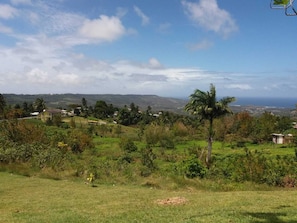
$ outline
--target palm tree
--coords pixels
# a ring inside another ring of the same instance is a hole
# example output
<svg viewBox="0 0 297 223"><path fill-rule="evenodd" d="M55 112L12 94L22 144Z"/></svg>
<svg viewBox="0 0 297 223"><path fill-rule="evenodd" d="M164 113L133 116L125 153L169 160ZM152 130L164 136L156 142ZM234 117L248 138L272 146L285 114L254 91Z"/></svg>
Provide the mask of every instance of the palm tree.
<svg viewBox="0 0 297 223"><path fill-rule="evenodd" d="M46 108L45 101L44 102L43 98L37 98L34 103L34 105L35 109L39 112L41 112Z"/></svg>
<svg viewBox="0 0 297 223"><path fill-rule="evenodd" d="M185 109L188 112L199 117L201 121L204 120L209 120L208 137L208 152L206 160L207 165L209 166L211 162L212 145L214 133L213 128L213 123L214 119L223 116L227 114L232 113L231 109L228 106L230 103L235 101L235 97L225 97L217 101L215 87L212 83L210 86L210 91L205 92L198 89L195 90L193 94L190 95L190 101L186 104Z"/></svg>

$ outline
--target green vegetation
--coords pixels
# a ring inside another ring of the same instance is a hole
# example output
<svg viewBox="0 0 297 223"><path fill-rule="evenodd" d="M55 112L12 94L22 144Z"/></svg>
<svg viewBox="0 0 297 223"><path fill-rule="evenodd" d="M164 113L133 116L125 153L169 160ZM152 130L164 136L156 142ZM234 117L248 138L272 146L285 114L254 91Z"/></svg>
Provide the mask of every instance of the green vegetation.
<svg viewBox="0 0 297 223"><path fill-rule="evenodd" d="M216 94L216 90L213 84L211 83L209 92L204 92L198 89L190 96L190 103L186 104L185 109L198 117L200 121L205 120L209 121L208 134L208 152L206 161L208 166L211 164L212 142L213 142L214 132L213 127L214 123L213 123L215 119L226 115L232 113L231 109L229 108L229 104L235 101L235 97L227 97L217 100Z"/></svg>
<svg viewBox="0 0 297 223"><path fill-rule="evenodd" d="M284 5L285 6L289 4L290 0L274 0L273 3L275 5Z"/></svg>
<svg viewBox="0 0 297 223"><path fill-rule="evenodd" d="M215 192L196 190L189 186L186 190L163 190L145 186L96 184L96 187L91 187L80 181L58 181L33 177L24 177L6 173L0 173L1 180L0 185L1 202L0 211L0 222L51 222L55 223L62 222L166 222L220 222L224 223L235 222L249 223L254 222L267 222L271 223L288 222L297 222L296 210L297 200L296 201L297 191L287 190L255 191L243 191Z"/></svg>
<svg viewBox="0 0 297 223"><path fill-rule="evenodd" d="M3 118L0 122L0 193L1 197L0 222L170 222L295 222L297 218L294 209L296 202L293 198L296 193L294 189L297 185L297 149L296 130L292 126L295 117L278 116L267 112L255 117L246 112L213 116L211 133L214 140L212 144L212 163L207 163L208 154L209 124L207 117L201 120L195 117L166 112L153 112L149 107L143 112L133 102L129 107L117 108L102 101L96 103L94 109L83 99L81 105L72 105L76 115L50 114L43 119L23 119L9 114L24 114L23 109L3 103ZM284 133L286 143L280 145L272 143L271 133Z"/></svg>

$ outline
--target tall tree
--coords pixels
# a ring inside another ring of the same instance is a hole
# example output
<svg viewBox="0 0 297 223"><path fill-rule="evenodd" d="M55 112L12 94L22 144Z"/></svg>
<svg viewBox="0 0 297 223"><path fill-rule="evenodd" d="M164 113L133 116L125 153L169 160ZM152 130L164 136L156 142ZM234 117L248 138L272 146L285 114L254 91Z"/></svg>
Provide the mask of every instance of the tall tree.
<svg viewBox="0 0 297 223"><path fill-rule="evenodd" d="M190 113L197 116L201 120L209 120L208 137L208 152L206 160L207 165L209 166L211 162L212 146L213 138L214 134L213 127L213 121L217 118L225 115L232 112L228 105L232 102L235 101L235 97L225 97L217 101L215 85L211 84L210 87L210 91L205 92L198 89L195 90L193 94L190 95L190 101L185 105L185 110Z"/></svg>
<svg viewBox="0 0 297 223"><path fill-rule="evenodd" d="M109 117L110 116L112 116L115 110L115 109L112 104L110 104L108 105L105 101L101 100L99 101L97 101L94 108L94 115L96 118L105 119Z"/></svg>
<svg viewBox="0 0 297 223"><path fill-rule="evenodd" d="M46 107L45 102L43 98L37 98L34 103L34 107L38 112L42 112Z"/></svg>
<svg viewBox="0 0 297 223"><path fill-rule="evenodd" d="M89 115L87 101L83 96L82 101L82 111L85 117L87 117Z"/></svg>
<svg viewBox="0 0 297 223"><path fill-rule="evenodd" d="M6 105L6 101L3 95L1 93L0 95L0 117L4 117L4 113Z"/></svg>

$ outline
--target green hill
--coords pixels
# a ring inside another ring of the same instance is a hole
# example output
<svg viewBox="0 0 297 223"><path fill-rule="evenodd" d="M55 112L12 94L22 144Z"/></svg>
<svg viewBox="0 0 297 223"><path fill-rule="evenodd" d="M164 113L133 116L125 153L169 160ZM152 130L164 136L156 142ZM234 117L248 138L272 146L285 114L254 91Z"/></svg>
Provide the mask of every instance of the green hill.
<svg viewBox="0 0 297 223"><path fill-rule="evenodd" d="M161 111L159 110L167 111L182 112L183 108L187 101L182 99L170 98L153 95L135 95L105 94L38 94L34 95L18 94L4 94L7 103L12 105L19 104L21 105L25 101L29 103L34 102L36 98L42 98L45 100L47 107L58 108L67 108L71 104L81 104L82 97L86 99L89 106L95 105L96 101L102 100L109 104L113 104L114 106L123 107L126 105L128 106L133 103L141 108L139 109L145 110L149 106L155 111Z"/></svg>

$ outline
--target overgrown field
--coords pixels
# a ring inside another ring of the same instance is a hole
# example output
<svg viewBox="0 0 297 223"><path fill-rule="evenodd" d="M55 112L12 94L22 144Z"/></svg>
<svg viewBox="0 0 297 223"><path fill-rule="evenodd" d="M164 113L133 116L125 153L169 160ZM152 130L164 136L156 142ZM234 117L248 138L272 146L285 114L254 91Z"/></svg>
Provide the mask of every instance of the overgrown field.
<svg viewBox="0 0 297 223"><path fill-rule="evenodd" d="M5 223L16 222L20 223L25 222L58 222L62 223L67 222L145 222L220 222L224 223L237 222L263 222L276 223L285 222L290 223L297 222L297 190L277 189L272 190L216 192L197 190L191 187L181 190L165 190L142 186L98 184L92 187L81 180L74 181L45 179L33 177L27 177L6 173L0 173L0 222Z"/></svg>
<svg viewBox="0 0 297 223"><path fill-rule="evenodd" d="M205 160L207 149L207 145L200 130L193 131L180 123L171 127L166 125L153 123L145 126L127 126L105 122L95 119L90 120L80 117L63 119L63 124L58 126L45 124L38 120L13 120L1 122L0 147L0 170L16 174L62 180L69 179L77 179L84 180L92 174L94 178L94 183L137 185L145 184L164 189L176 189L188 187L188 179L200 179L213 182L217 190L233 190L238 184L246 182L282 187L297 187L297 153L295 144L277 145L270 143L257 143L237 141L216 141L213 145L213 161L210 167L206 167ZM206 185L194 185L199 189L206 189Z"/></svg>
<svg viewBox="0 0 297 223"><path fill-rule="evenodd" d="M178 121L171 125L156 121L146 125L127 126L94 118L74 117L61 120L55 124L51 122L44 123L39 120L23 120L13 119L0 121L0 222L149 222L286 222L290 223L297 222L297 190L297 153L295 141L285 145L275 145L267 141L259 142L242 138L238 140L230 133L220 140L215 141L213 145L213 157L211 165L207 166L205 162L207 147L204 134L205 126L194 129L191 125L187 126Z"/></svg>

